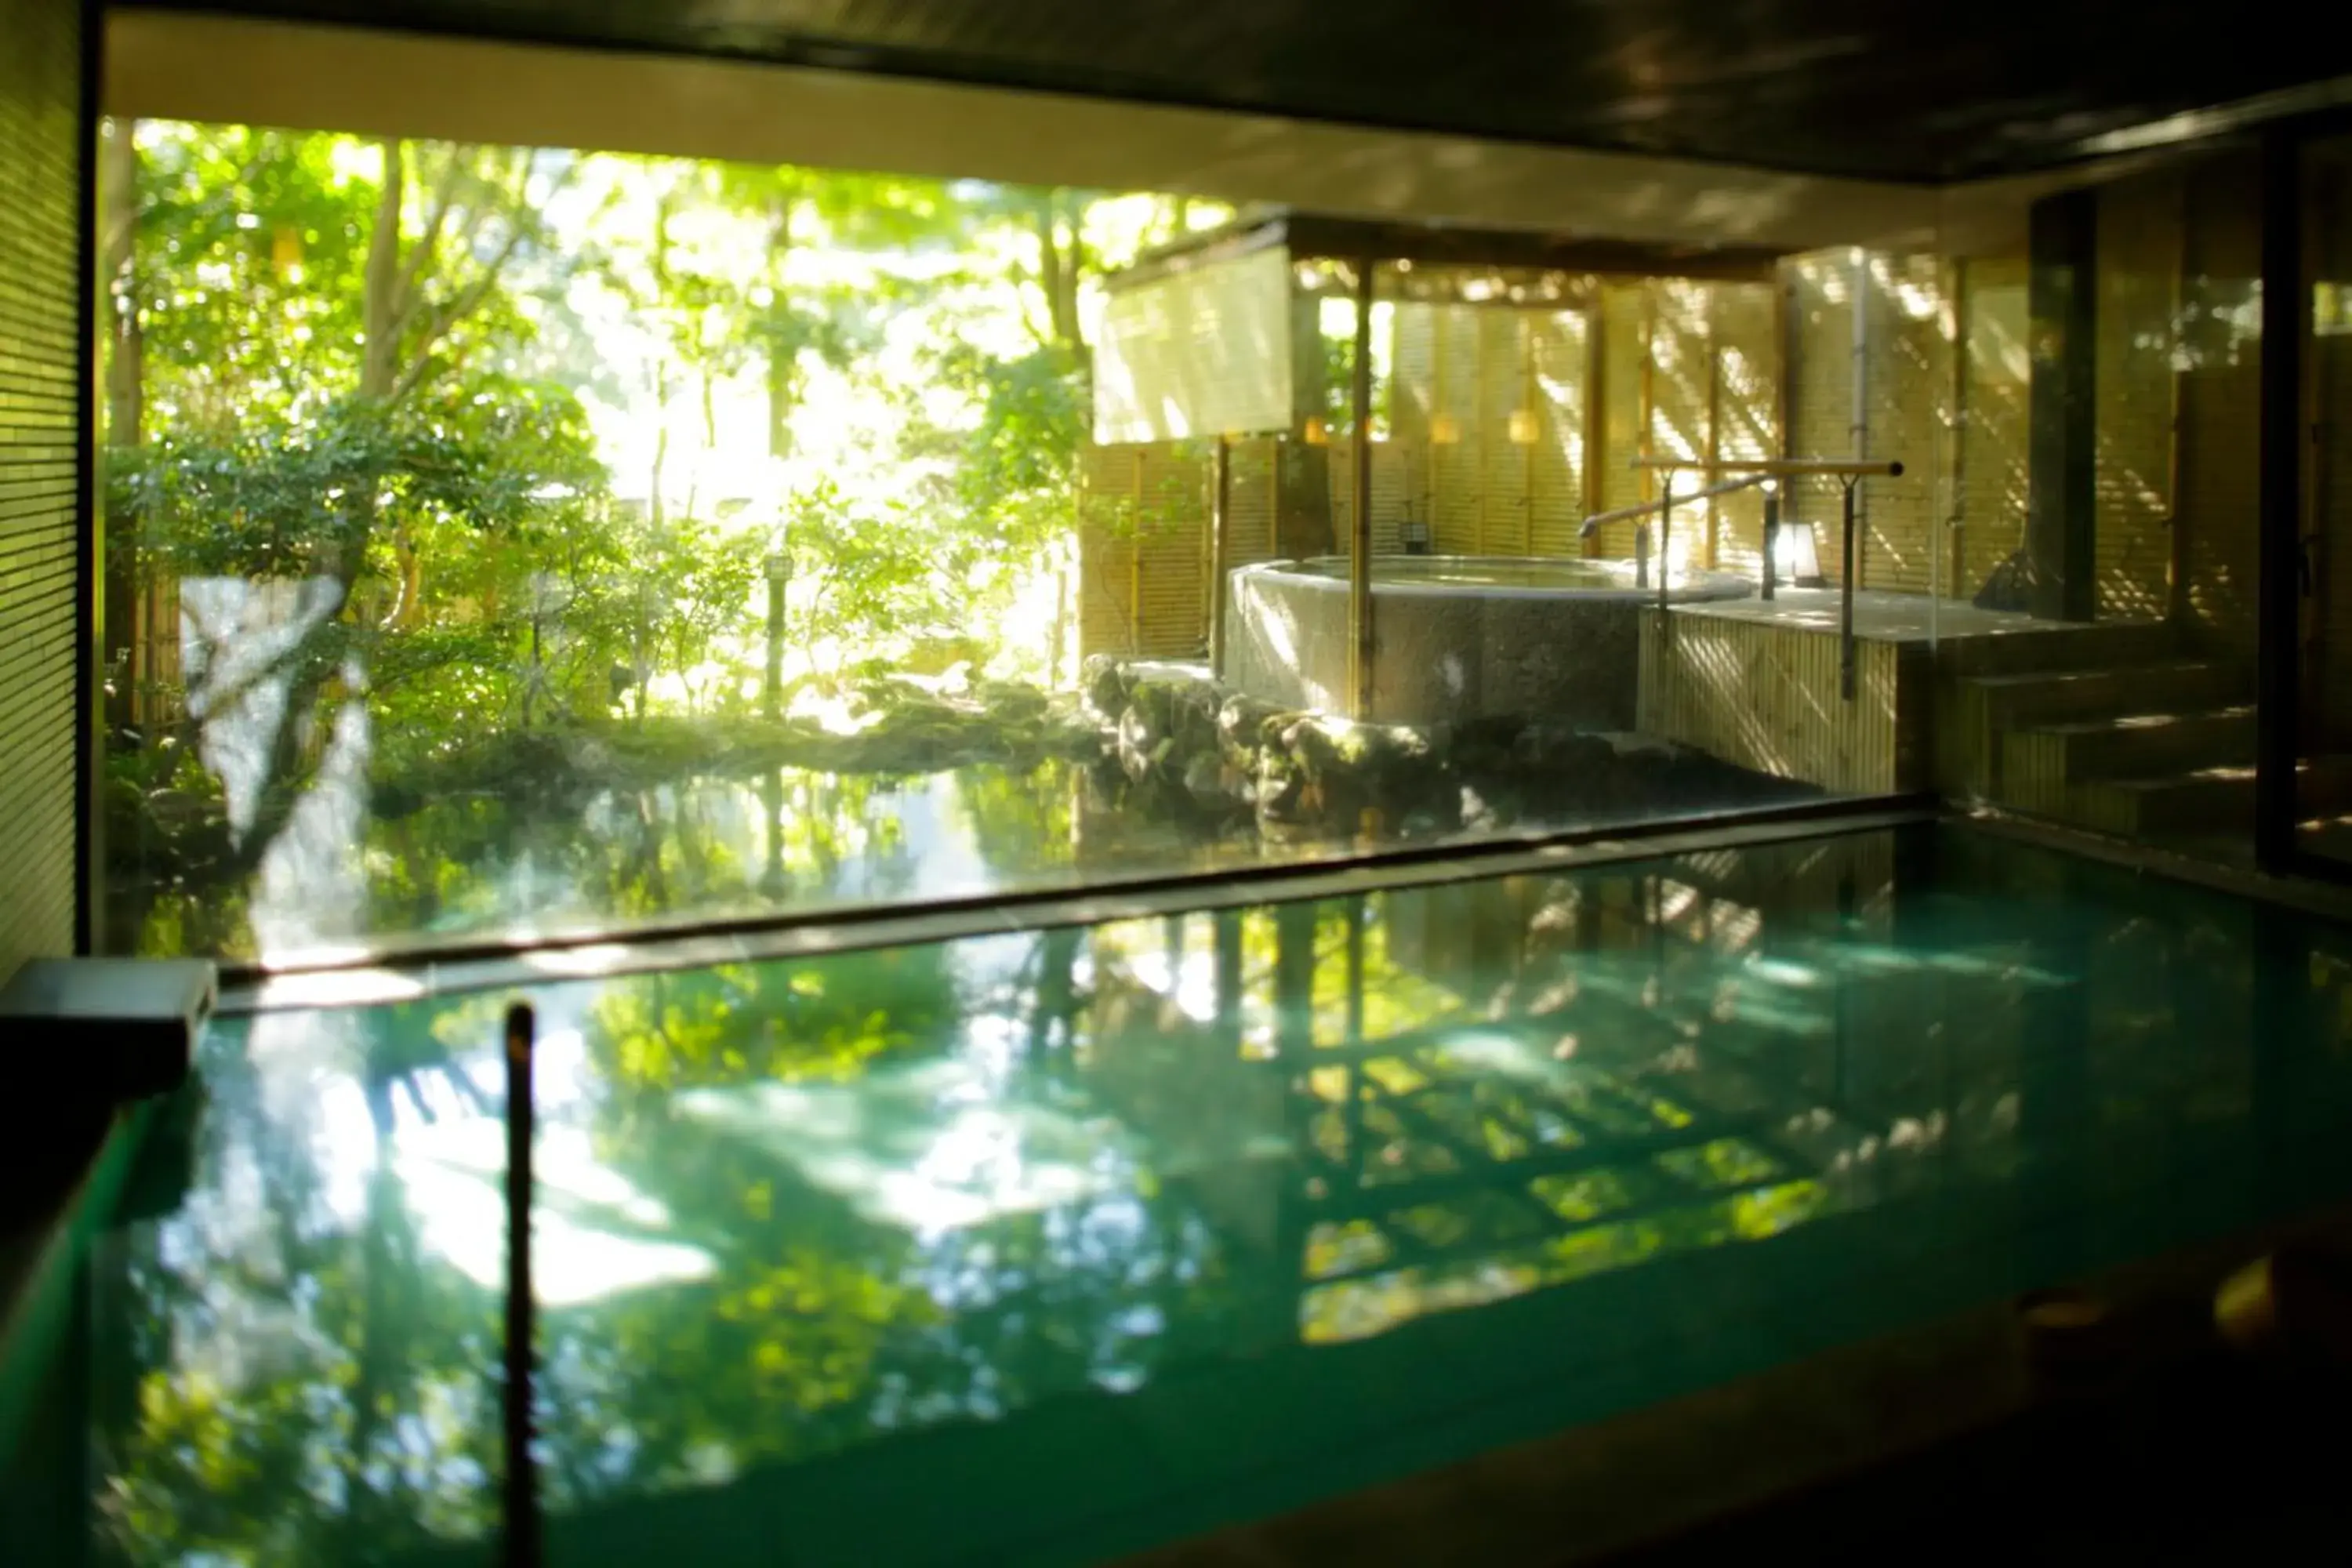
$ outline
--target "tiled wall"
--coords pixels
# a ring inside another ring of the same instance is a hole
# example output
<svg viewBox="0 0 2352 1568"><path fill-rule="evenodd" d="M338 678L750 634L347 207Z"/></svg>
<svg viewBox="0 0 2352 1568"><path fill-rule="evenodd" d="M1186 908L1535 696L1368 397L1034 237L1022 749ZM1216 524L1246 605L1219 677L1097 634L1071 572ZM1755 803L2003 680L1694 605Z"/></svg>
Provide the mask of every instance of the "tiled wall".
<svg viewBox="0 0 2352 1568"><path fill-rule="evenodd" d="M81 448L79 426L85 332L79 295L79 175L83 162L79 12L71 0L0 0L0 975L27 956L67 952L72 944L74 914L77 494Z"/></svg>

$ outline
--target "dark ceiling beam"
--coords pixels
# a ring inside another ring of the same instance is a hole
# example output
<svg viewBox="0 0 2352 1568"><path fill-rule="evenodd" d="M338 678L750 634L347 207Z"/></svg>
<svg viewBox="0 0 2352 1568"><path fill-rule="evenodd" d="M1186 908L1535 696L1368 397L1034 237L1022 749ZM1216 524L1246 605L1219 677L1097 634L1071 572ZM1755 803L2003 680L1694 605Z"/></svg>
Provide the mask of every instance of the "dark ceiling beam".
<svg viewBox="0 0 2352 1568"><path fill-rule="evenodd" d="M1776 173L1710 163L1551 147L708 58L499 42L126 7L110 14L104 103L110 113L499 144L553 146L1106 189L1151 190L1364 218L1597 237L1650 245L1793 250L1841 244L1996 250L2021 247L2029 188L1963 209L1945 191L1912 184Z"/></svg>
<svg viewBox="0 0 2352 1568"><path fill-rule="evenodd" d="M1986 0L1939 8L1867 0L1612 0L1479 8L1427 0L144 0L156 8L399 28L415 33L662 52L1568 148L1734 163L1753 168L1929 184L2051 167L2083 157L2086 143L2169 117L2262 98L2352 71L2352 30L2322 25L2325 9L2274 0Z"/></svg>

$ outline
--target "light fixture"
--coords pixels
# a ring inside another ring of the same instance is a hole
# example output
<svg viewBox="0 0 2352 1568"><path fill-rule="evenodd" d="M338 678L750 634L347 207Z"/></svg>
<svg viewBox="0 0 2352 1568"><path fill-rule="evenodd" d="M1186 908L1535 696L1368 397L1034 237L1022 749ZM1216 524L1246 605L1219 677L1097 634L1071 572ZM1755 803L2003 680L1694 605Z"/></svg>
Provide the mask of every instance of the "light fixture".
<svg viewBox="0 0 2352 1568"><path fill-rule="evenodd" d="M1776 574L1798 586L1821 586L1824 581L1819 561L1811 525L1791 521L1784 519L1776 532L1774 551Z"/></svg>

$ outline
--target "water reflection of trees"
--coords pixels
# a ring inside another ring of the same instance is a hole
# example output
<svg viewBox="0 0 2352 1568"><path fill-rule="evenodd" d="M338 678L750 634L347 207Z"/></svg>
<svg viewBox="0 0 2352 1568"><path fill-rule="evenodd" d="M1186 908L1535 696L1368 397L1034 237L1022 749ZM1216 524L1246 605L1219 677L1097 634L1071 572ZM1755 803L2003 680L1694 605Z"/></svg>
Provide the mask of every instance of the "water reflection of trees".
<svg viewBox="0 0 2352 1568"><path fill-rule="evenodd" d="M633 977L542 992L549 1050L543 1167L545 1476L568 1513L674 1488L758 1484L772 1467L871 1453L878 1437L1012 1419L1075 1396L1152 1392L1178 1367L1297 1355L1597 1276L1883 1213L1938 1194L2010 1192L2054 1215L2129 1182L2157 1181L2247 1121L2261 1077L2231 1025L2258 995L2246 935L2195 901L2122 919L2072 871L2051 885L1943 854L1928 880L1883 837L924 947ZM465 1127L495 1128L489 1077L497 998L263 1021L211 1049L195 1189L176 1215L123 1237L100 1381L112 1536L130 1560L370 1561L488 1529L495 1461L496 1250L467 1252L446 1198L470 1191L495 1238L496 1164L461 1159Z"/></svg>
<svg viewBox="0 0 2352 1568"><path fill-rule="evenodd" d="M355 907L325 915L307 940L330 943L383 932L504 930L523 922L621 922L815 902L899 899L967 890L984 880L1030 879L1066 865L1072 857L1068 775L1061 763L1032 766L977 765L939 774L845 773L789 767L738 775L692 774L652 787L612 788L554 799L518 791L421 798L362 818L357 840L323 850L347 862L361 890ZM165 873L156 864L125 862L109 883L110 929L118 948L155 952L257 951L256 899L248 886L215 886L201 864Z"/></svg>

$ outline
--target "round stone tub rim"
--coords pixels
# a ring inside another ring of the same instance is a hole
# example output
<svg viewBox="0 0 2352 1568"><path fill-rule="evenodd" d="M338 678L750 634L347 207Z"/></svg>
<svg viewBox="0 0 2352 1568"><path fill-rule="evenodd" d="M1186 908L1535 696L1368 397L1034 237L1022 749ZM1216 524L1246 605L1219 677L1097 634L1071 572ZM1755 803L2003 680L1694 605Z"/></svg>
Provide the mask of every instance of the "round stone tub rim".
<svg viewBox="0 0 2352 1568"><path fill-rule="evenodd" d="M1376 574L1370 586L1375 598L1463 598L1634 604L1655 604L1658 596L1656 587L1596 587L1589 586L1528 587L1382 580ZM1234 578L1276 579L1311 593L1348 594L1352 584L1347 574L1334 575L1301 569L1328 562L1346 566L1344 555L1260 562L1234 569ZM1748 596L1758 592L1758 584L1740 575L1716 568L1684 573L1681 582L1668 590L1668 604L1723 601ZM1617 564L1578 558L1551 561L1538 557L1454 556L1401 558L1414 560L1440 559L1513 564Z"/></svg>

